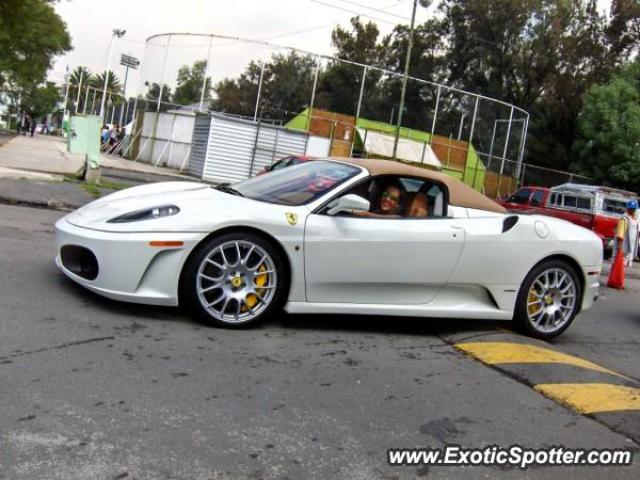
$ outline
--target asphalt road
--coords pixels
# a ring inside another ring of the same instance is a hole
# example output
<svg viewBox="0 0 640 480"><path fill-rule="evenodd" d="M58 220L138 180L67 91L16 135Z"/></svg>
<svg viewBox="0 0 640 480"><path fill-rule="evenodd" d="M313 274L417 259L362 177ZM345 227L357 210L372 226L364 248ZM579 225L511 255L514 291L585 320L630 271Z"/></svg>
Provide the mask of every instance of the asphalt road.
<svg viewBox="0 0 640 480"><path fill-rule="evenodd" d="M130 305L102 299L69 282L53 265L53 224L61 212L0 205L0 479L90 480L95 479L207 479L230 478L264 479L491 478L631 478L640 476L640 451L632 467L539 467L522 471L515 468L475 467L388 467L385 451L392 447L437 447L453 443L471 447L520 444L527 447L628 448L638 450L640 443L598 418L582 415L538 393L525 382L464 355L452 345L452 338L475 338L500 330L503 324L415 319L330 316L284 316L259 328L243 331L212 329L193 322L179 310ZM607 292L594 309L585 313L551 348L559 348L639 380L640 325L638 292ZM639 417L620 417L627 425Z"/></svg>

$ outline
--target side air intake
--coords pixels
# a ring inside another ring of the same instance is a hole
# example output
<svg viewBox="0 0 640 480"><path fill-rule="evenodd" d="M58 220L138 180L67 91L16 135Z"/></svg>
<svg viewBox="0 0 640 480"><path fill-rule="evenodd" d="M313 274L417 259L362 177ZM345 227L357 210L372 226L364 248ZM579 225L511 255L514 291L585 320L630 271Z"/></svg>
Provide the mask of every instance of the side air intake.
<svg viewBox="0 0 640 480"><path fill-rule="evenodd" d="M508 217L504 219L502 231L502 233L505 233L515 226L518 221L518 216L513 215Z"/></svg>

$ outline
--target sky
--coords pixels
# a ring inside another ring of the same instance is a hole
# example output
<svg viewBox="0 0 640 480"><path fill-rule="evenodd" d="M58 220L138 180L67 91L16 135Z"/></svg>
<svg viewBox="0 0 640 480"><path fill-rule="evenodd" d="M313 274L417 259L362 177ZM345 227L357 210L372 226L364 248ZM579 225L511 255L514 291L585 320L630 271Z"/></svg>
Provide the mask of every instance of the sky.
<svg viewBox="0 0 640 480"><path fill-rule="evenodd" d="M159 37L145 45L145 40L152 35L174 32L182 32L223 35L248 39L267 39L270 43L293 47L320 54L331 55L331 31L338 24L348 28L350 18L359 13L363 20L371 19L377 23L382 34L390 33L396 23L410 23L412 0L125 0L60 0L54 7L66 23L72 38L73 51L57 58L49 78L57 82L63 82L66 69L84 65L94 72L104 71L107 66L111 33L114 28L125 29L126 35L113 43L112 68L120 78L124 80L124 67L119 65L120 53L132 54L144 62L139 71L130 73L127 88L128 95L143 93L145 80L159 82L163 75L165 45L169 37ZM166 83L174 84L176 72L180 66L210 56L210 74L215 82L225 77L238 75L250 59L261 59L275 51L258 45L215 39L210 51L208 37L172 36L170 42L164 76ZM422 23L435 13L436 3L428 8L418 7L416 22ZM600 8L608 8L611 0L599 0Z"/></svg>

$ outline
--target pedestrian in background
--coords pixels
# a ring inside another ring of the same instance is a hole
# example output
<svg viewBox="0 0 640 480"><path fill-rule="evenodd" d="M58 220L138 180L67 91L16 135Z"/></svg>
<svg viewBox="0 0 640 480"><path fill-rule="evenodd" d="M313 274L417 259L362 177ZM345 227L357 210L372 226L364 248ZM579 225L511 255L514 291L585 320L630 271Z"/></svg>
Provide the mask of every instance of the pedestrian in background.
<svg viewBox="0 0 640 480"><path fill-rule="evenodd" d="M634 259L638 252L639 228L636 213L638 209L638 204L637 200L629 200L626 205L626 211L620 219L617 226L616 230L613 254L614 259L618 250L622 251L625 267L631 267Z"/></svg>
<svg viewBox="0 0 640 480"><path fill-rule="evenodd" d="M22 127L22 115L16 117L16 135L19 135L21 131Z"/></svg>
<svg viewBox="0 0 640 480"><path fill-rule="evenodd" d="M37 127L37 124L35 120L32 120L30 127L30 136L33 137L34 137L35 132Z"/></svg>
<svg viewBox="0 0 640 480"><path fill-rule="evenodd" d="M27 132L30 131L31 123L30 117L27 115L25 115L23 119L22 126L22 130L23 136L26 136Z"/></svg>
<svg viewBox="0 0 640 480"><path fill-rule="evenodd" d="M104 146L109 142L110 135L110 132L109 127L105 124L104 124L101 130L101 145L104 150Z"/></svg>

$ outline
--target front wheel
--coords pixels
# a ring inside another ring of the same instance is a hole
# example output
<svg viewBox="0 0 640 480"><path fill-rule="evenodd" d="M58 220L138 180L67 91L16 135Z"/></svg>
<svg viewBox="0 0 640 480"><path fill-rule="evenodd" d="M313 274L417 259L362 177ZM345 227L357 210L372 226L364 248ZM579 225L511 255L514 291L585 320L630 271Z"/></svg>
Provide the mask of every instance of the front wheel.
<svg viewBox="0 0 640 480"><path fill-rule="evenodd" d="M255 324L283 306L288 286L287 274L282 256L271 243L260 236L248 233L230 233L208 240L193 254L186 264L181 285L182 291L181 299L194 314L208 323L224 327L244 327Z"/></svg>
<svg viewBox="0 0 640 480"><path fill-rule="evenodd" d="M579 309L580 300L582 297L581 286L574 268L562 260L552 260L543 262L532 269L524 280L518 296L514 318L515 324L528 335L541 339L550 339L560 334L571 325Z"/></svg>

